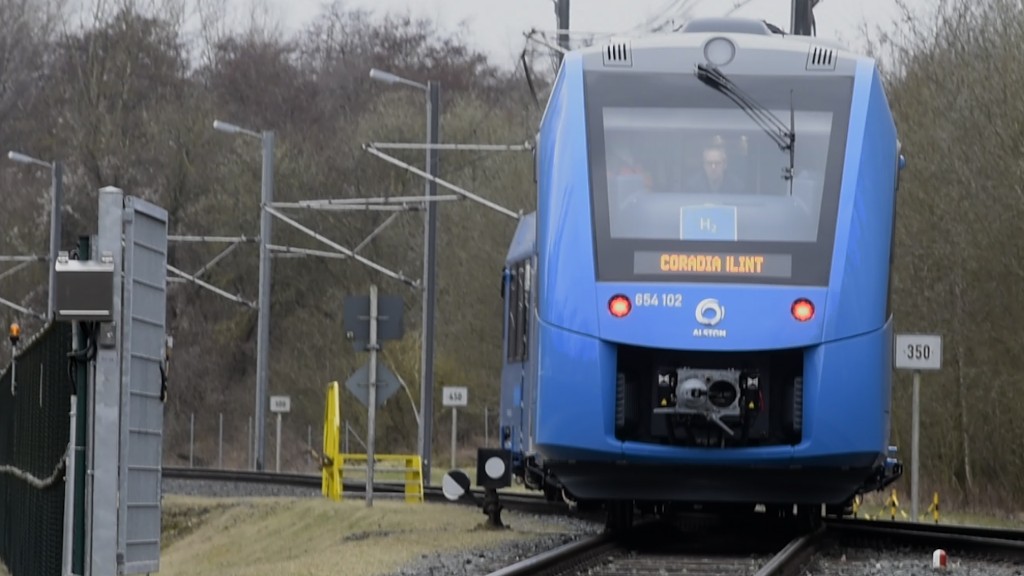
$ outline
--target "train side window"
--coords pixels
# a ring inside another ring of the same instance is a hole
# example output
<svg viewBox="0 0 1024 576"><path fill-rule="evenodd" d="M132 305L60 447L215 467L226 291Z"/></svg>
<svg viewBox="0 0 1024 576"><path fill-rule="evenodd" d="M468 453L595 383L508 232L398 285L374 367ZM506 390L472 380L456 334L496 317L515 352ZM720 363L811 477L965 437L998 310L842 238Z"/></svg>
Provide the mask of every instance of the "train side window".
<svg viewBox="0 0 1024 576"><path fill-rule="evenodd" d="M520 328L519 341L521 346L520 355L521 361L526 361L528 357L529 317L530 299L531 292L530 277L530 264L527 259L520 264L520 274L519 278L520 298L519 304L520 320Z"/></svg>
<svg viewBox="0 0 1024 576"><path fill-rule="evenodd" d="M518 333L518 319L517 306L519 295L516 266L514 266L507 271L508 277L507 322L506 320L507 339L507 360L511 362L515 360L517 347L515 335Z"/></svg>
<svg viewBox="0 0 1024 576"><path fill-rule="evenodd" d="M512 362L524 362L528 357L529 312L530 294L528 262L522 261L513 265L510 275L508 306L507 345L507 361Z"/></svg>

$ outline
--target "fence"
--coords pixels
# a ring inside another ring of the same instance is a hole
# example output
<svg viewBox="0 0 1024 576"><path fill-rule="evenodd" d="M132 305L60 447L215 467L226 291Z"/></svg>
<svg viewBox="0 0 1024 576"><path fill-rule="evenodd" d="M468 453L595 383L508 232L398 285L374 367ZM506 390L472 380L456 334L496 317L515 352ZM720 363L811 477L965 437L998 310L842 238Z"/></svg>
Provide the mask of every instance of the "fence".
<svg viewBox="0 0 1024 576"><path fill-rule="evenodd" d="M184 429L187 444L181 450L169 452L164 464L168 466L186 466L190 468L253 469L253 435L252 416L248 417L243 430L231 425L222 413L190 413L185 416ZM283 472L318 472L320 466L319 453L323 430L323 422L299 424L286 417L283 426L279 468ZM497 446L496 432L499 426L498 410L485 406L483 429L459 423L459 436L464 438L483 435L484 447ZM365 439L366 430L357 427L347 420L342 420L338 447L342 453L349 454L367 450ZM278 466L276 427L272 424L267 426L268 449L266 455L265 470L274 471ZM435 424L438 441L450 435L451 414L440 413ZM447 466L451 452L445 439L443 448L434 450L435 461ZM475 457L476 443L467 441L468 450ZM460 444L459 449L467 448Z"/></svg>
<svg viewBox="0 0 1024 576"><path fill-rule="evenodd" d="M62 570L65 493L64 473L69 442L69 419L72 384L69 374L68 354L72 349L72 329L69 323L51 323L32 341L24 345L0 379L0 557L13 575L59 576Z"/></svg>

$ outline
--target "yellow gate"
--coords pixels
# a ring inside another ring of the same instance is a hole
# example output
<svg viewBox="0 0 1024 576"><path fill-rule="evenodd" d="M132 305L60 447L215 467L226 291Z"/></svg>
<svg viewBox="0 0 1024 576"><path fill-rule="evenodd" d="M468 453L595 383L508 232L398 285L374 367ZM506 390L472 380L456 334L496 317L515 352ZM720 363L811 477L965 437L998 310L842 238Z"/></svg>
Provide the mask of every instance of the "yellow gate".
<svg viewBox="0 0 1024 576"><path fill-rule="evenodd" d="M340 454L341 419L339 386L337 381L330 383L327 388L324 423L322 471L322 492L325 497L337 501L343 500L343 481L346 478L366 481L368 469L368 459L366 454ZM422 503L424 499L421 458L417 455L401 455L379 454L374 456L374 484L397 483L404 485L404 498L406 502Z"/></svg>

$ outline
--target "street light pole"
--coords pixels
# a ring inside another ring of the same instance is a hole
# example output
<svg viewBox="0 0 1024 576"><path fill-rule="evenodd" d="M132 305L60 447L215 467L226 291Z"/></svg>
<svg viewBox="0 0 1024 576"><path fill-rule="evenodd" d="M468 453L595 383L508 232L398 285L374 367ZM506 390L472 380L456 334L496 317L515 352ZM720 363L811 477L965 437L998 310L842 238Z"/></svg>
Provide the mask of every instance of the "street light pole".
<svg viewBox="0 0 1024 576"><path fill-rule="evenodd" d="M425 485L430 486L431 470L433 406L434 348L434 334L436 291L436 253L437 207L434 202L427 200L426 205L423 275L424 280L422 309L423 341L421 348L421 439L420 454L423 465L422 475ZM425 195L429 198L437 195L437 180L439 165L438 150L432 146L439 143L440 85L435 81L429 81L427 85L427 144L426 157L427 171L433 178L427 180L425 187Z"/></svg>
<svg viewBox="0 0 1024 576"><path fill-rule="evenodd" d="M422 283L422 319L420 417L417 443L423 467L422 476L425 485L430 485L432 443L434 355L435 294L437 207L428 199L425 203L423 268ZM439 139L440 95L440 82L430 81L424 85L378 69L372 69L369 74L372 79L392 84L402 84L424 90L427 95L427 131L426 170L432 178L427 180L424 194L428 197L436 196L439 161L437 146Z"/></svg>
<svg viewBox="0 0 1024 576"><path fill-rule="evenodd" d="M56 281L55 266L61 241L61 229L62 223L61 212L63 189L63 163L56 161L51 164L51 184L52 188L51 201L51 221L48 274L48 299L47 320L52 322L56 309Z"/></svg>
<svg viewBox="0 0 1024 576"><path fill-rule="evenodd" d="M272 217L268 209L273 201L273 155L275 136L274 131L264 131L260 133L220 121L214 121L213 126L216 130L232 134L243 134L261 140L262 144L262 162L259 249L259 291L258 298L256 387L254 409L255 432L254 437L254 469L261 472L265 465L265 415L269 375L271 275L271 262L269 246L271 245Z"/></svg>
<svg viewBox="0 0 1024 576"><path fill-rule="evenodd" d="M267 209L273 201L273 152L275 137L273 131L264 131L262 135L263 153L261 188L261 217L259 247L260 266L259 271L257 355L257 390L256 395L257 429L256 469L262 471L265 464L265 416L269 371L269 341L271 275L271 262L269 246L271 242L272 215Z"/></svg>
<svg viewBox="0 0 1024 576"><path fill-rule="evenodd" d="M48 283L48 298L47 321L52 320L55 314L56 300L56 284L55 265L61 240L61 213L63 189L63 165L60 161L48 162L14 151L9 151L8 158L13 161L26 164L33 164L51 169L51 205Z"/></svg>

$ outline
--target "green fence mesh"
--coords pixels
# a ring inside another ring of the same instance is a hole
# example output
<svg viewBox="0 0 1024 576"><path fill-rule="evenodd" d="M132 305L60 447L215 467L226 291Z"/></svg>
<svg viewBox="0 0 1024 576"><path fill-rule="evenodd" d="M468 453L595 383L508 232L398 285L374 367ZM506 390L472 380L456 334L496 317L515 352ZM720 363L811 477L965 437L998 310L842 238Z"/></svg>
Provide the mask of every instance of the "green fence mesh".
<svg viewBox="0 0 1024 576"><path fill-rule="evenodd" d="M64 506L64 467L62 463L69 441L69 412L73 385L69 375L68 353L72 350L72 329L69 323L57 322L49 325L31 341L21 343L13 371L9 365L0 380L0 508L0 557L13 576L59 576L61 572ZM36 485L34 479L42 480L44 485ZM12 373L15 385L12 394Z"/></svg>

